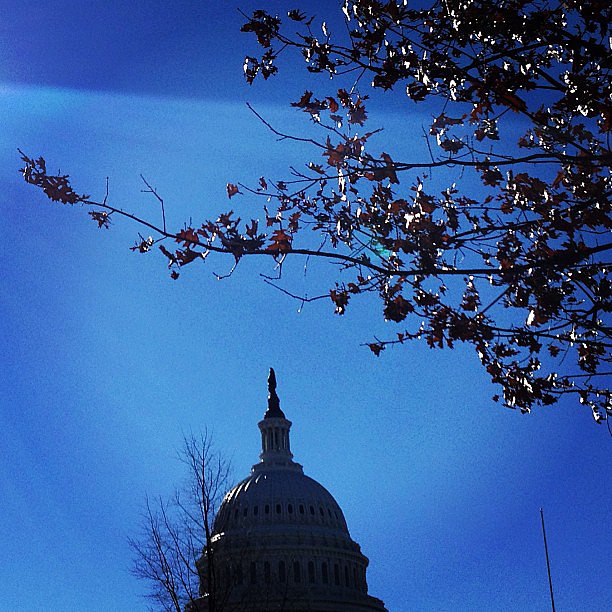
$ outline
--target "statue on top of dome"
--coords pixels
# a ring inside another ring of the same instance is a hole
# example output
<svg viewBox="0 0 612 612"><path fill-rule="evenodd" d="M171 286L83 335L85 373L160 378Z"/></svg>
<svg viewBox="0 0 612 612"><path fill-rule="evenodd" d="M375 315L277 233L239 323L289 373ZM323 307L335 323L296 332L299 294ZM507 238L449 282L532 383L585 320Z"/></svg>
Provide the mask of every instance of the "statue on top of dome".
<svg viewBox="0 0 612 612"><path fill-rule="evenodd" d="M264 418L286 418L280 407L280 401L276 392L276 387L277 383L274 369L270 368L268 380L268 407L264 416Z"/></svg>

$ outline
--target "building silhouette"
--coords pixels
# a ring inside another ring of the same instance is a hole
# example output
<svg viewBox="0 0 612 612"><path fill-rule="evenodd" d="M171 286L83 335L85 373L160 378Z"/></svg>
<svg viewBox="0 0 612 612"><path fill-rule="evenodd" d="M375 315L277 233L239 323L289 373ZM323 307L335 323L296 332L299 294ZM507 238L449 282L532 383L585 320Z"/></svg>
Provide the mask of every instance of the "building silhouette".
<svg viewBox="0 0 612 612"><path fill-rule="evenodd" d="M205 553L198 562L201 597L187 608L188 612L230 611L355 612L387 611L382 601L368 595L366 577L368 561L350 535L342 510L329 492L319 483L305 475L301 465L293 461L289 434L291 423L280 408L274 371L270 369L268 408L258 425L261 433L262 449L259 462L252 467L251 474L227 493L215 519L211 541L211 560Z"/></svg>

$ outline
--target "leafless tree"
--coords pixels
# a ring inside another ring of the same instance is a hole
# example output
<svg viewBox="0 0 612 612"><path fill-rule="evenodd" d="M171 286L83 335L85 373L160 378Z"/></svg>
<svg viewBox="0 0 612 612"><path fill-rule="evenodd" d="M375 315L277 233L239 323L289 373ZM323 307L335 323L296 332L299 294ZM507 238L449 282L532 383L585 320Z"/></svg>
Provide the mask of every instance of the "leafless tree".
<svg viewBox="0 0 612 612"><path fill-rule="evenodd" d="M139 536L128 539L134 554L132 573L149 584L148 598L155 603L155 609L161 609L167 612L183 612L186 605L193 604L200 596L207 595L209 612L218 612L223 608L216 592L217 585L213 549L211 543L214 517L229 483L231 467L229 461L214 448L210 434L206 431L200 436L185 436L178 458L187 468L186 482L167 500L162 497L146 499ZM200 567L207 567L206 579L201 582ZM197 562L202 557L207 560L205 564Z"/></svg>

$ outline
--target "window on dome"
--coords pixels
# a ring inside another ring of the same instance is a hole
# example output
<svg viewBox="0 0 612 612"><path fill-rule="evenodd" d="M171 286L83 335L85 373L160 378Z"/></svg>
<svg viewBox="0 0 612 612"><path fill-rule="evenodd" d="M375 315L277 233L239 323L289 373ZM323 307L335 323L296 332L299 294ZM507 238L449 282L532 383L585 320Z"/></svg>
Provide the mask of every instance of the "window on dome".
<svg viewBox="0 0 612 612"><path fill-rule="evenodd" d="M329 518L332 518L332 516L330 508L328 506L327 511Z"/></svg>
<svg viewBox="0 0 612 612"><path fill-rule="evenodd" d="M358 589L358 579L357 568L355 565L353 568L354 587L357 589Z"/></svg>
<svg viewBox="0 0 612 612"><path fill-rule="evenodd" d="M338 564L336 564L338 563L334 564L334 581L335 585L340 585L340 568Z"/></svg>
<svg viewBox="0 0 612 612"><path fill-rule="evenodd" d="M305 509L303 504L300 504L299 507L299 513L303 515L305 513Z"/></svg>
<svg viewBox="0 0 612 612"><path fill-rule="evenodd" d="M276 512L277 514L281 514L282 510L281 504L276 504Z"/></svg>
<svg viewBox="0 0 612 612"><path fill-rule="evenodd" d="M312 583L311 584L315 582L315 566L313 561L309 561L308 564L308 575L309 583Z"/></svg>
<svg viewBox="0 0 612 612"><path fill-rule="evenodd" d="M264 510L265 514L269 514L270 510L270 508L269 504L266 504L264 508Z"/></svg>
<svg viewBox="0 0 612 612"><path fill-rule="evenodd" d="M288 513L291 514L293 513L293 508L292 504L288 504Z"/></svg>
<svg viewBox="0 0 612 612"><path fill-rule="evenodd" d="M346 565L344 569L345 579L345 586L348 587L350 586L349 573L348 565L347 567Z"/></svg>
<svg viewBox="0 0 612 612"><path fill-rule="evenodd" d="M286 582L286 567L285 562L281 560L280 562L279 560L279 582L283 583Z"/></svg>
<svg viewBox="0 0 612 612"><path fill-rule="evenodd" d="M319 511L321 516L324 517L324 511L323 507L319 507Z"/></svg>
<svg viewBox="0 0 612 612"><path fill-rule="evenodd" d="M324 584L328 584L328 566L327 562L323 562L321 567L322 581Z"/></svg>
<svg viewBox="0 0 612 612"><path fill-rule="evenodd" d="M257 582L257 571L256 564L254 561L250 563L250 583L252 584L256 584Z"/></svg>
<svg viewBox="0 0 612 612"><path fill-rule="evenodd" d="M293 568L294 580L295 583L300 583L301 579L301 567L299 561L295 561L293 564Z"/></svg>
<svg viewBox="0 0 612 612"><path fill-rule="evenodd" d="M248 507L245 507L243 511L243 516L246 517L248 513Z"/></svg>
<svg viewBox="0 0 612 612"><path fill-rule="evenodd" d="M310 514L313 515L315 514L315 509L313 505L310 505Z"/></svg>
<svg viewBox="0 0 612 612"><path fill-rule="evenodd" d="M256 517L258 514L258 506L254 506L253 511L253 513Z"/></svg>

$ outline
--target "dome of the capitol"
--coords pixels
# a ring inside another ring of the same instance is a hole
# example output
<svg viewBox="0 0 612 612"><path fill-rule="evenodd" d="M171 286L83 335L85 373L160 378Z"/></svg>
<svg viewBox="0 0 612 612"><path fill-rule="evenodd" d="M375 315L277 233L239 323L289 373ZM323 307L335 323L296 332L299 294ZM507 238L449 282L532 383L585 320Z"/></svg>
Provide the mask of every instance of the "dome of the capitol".
<svg viewBox="0 0 612 612"><path fill-rule="evenodd" d="M348 529L341 509L330 493L321 485L300 470L277 470L271 471L261 471L252 474L229 491L217 516L214 529L215 533L238 533L255 529L265 529L266 525L271 526L277 529L282 525L292 529L309 532L313 529L331 536L339 536L348 537Z"/></svg>
<svg viewBox="0 0 612 612"><path fill-rule="evenodd" d="M352 540L341 508L330 493L320 484L303 473L302 466L292 460L289 433L291 423L282 412L276 391L275 373L270 370L268 408L259 425L262 443L261 461L253 466L250 475L235 486L225 496L214 522L209 554L205 551L198 564L201 584L201 597L188 608L189 612L222 611L226 610L268 612L285 610L295 612L349 612L386 611L383 602L367 594L366 577L368 560L361 552L359 545Z"/></svg>

